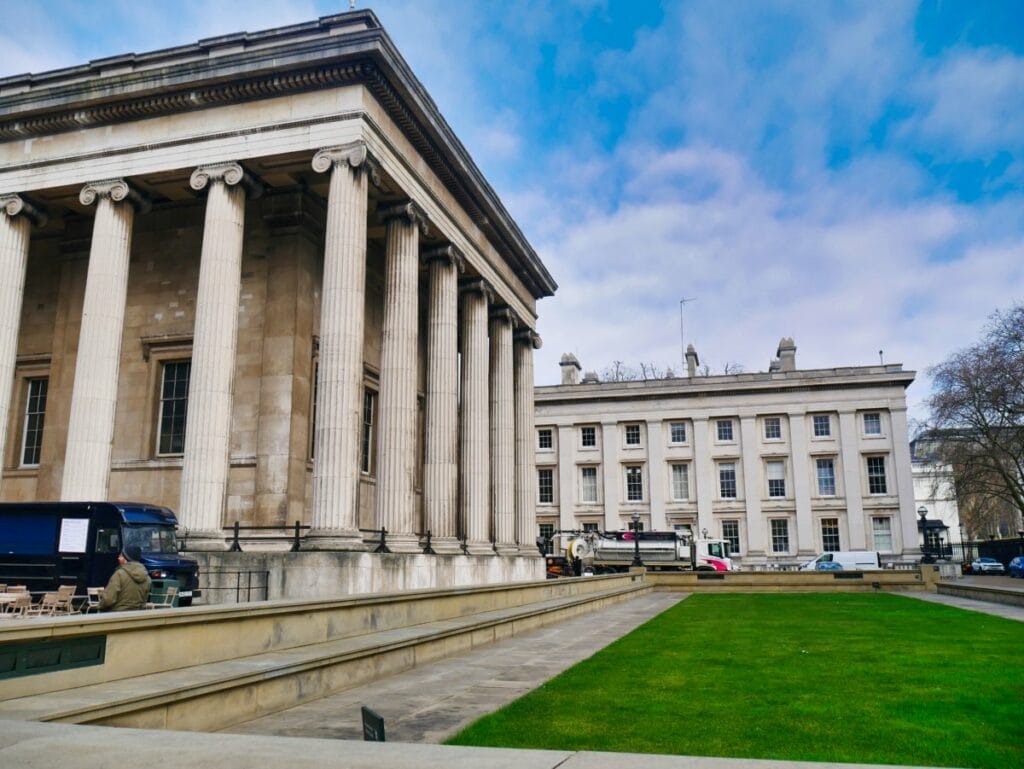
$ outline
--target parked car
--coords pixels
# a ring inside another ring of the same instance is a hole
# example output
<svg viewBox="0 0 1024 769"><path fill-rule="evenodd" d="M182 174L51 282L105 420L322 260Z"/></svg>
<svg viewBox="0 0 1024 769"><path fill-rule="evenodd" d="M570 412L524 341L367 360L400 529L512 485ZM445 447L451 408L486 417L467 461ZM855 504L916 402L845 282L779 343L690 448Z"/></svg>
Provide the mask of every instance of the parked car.
<svg viewBox="0 0 1024 769"><path fill-rule="evenodd" d="M1016 556L1009 562L1008 569L1009 575L1012 577L1020 577L1024 578L1024 556Z"/></svg>
<svg viewBox="0 0 1024 769"><path fill-rule="evenodd" d="M971 563L972 574L1004 574L1006 570L1002 563L995 559L990 557L980 557Z"/></svg>

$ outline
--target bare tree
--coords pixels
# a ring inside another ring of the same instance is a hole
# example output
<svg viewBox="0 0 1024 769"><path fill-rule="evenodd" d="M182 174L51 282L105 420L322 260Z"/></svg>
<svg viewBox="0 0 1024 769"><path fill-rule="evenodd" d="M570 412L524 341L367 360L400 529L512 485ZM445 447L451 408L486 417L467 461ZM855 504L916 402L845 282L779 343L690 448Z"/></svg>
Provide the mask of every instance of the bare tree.
<svg viewBox="0 0 1024 769"><path fill-rule="evenodd" d="M1024 502L1024 303L1003 312L996 311L990 318L982 339L976 344L955 354L929 371L933 379L933 393L928 402L930 413L929 433L937 442L939 457L952 467L958 504L972 533L990 533L1001 522L1010 523L1009 530L1023 528Z"/></svg>

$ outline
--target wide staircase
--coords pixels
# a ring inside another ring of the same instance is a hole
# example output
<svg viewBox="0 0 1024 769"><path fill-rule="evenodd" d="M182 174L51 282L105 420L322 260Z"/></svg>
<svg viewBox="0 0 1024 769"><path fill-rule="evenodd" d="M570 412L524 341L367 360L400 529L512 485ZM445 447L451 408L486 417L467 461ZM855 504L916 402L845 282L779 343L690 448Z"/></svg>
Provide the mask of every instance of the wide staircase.
<svg viewBox="0 0 1024 769"><path fill-rule="evenodd" d="M653 589L638 573L581 580L557 580L506 585L353 596L331 600L289 601L7 621L0 623L0 719L9 719L197 731L217 730L376 680L397 672L642 594Z"/></svg>

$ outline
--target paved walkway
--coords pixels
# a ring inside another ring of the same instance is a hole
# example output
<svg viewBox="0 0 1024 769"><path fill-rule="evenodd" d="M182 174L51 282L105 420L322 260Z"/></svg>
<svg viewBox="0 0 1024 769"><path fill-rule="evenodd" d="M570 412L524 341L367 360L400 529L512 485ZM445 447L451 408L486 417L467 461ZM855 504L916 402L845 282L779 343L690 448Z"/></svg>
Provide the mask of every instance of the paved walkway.
<svg viewBox="0 0 1024 769"><path fill-rule="evenodd" d="M438 744L482 716L506 705L564 670L585 659L686 597L679 593L650 593L621 603L442 660L224 730L234 733L360 740L362 735L360 706L366 705L384 717L387 741Z"/></svg>
<svg viewBox="0 0 1024 769"><path fill-rule="evenodd" d="M960 597L928 592L908 592L901 594L914 598L931 602L944 604L967 610L989 614L1013 620L1024 622L1024 607ZM1018 584L1001 585L1001 587L1009 587L1020 590L1022 586ZM983 585L991 584L995 586L995 582L986 581L979 583Z"/></svg>

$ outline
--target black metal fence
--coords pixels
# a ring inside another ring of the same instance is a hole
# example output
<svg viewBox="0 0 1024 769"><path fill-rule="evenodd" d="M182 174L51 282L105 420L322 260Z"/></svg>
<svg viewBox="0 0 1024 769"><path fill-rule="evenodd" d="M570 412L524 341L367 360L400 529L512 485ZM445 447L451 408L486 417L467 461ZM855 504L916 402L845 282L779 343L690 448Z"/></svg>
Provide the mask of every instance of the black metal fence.
<svg viewBox="0 0 1024 769"><path fill-rule="evenodd" d="M201 579L206 583L200 586L205 596L214 593L222 598L234 592L234 603L238 603L267 600L269 591L269 571L263 570L225 570L201 573ZM224 600L212 601L206 603L228 603Z"/></svg>
<svg viewBox="0 0 1024 769"><path fill-rule="evenodd" d="M274 532L274 534L255 537L251 541L262 540L268 542L290 541L289 551L296 552L302 549L302 534L313 527L295 521L292 527L270 526L244 526L237 520L231 527L231 538L228 550L232 552L243 552L243 532ZM388 531L385 527L371 529L366 527L358 529L363 536L364 544L373 547L372 553L390 553L391 551L387 544ZM419 539L419 546L424 554L437 554L432 545L432 533L429 529L424 532L413 532ZM180 548L187 551L187 532L179 536ZM468 552L466 538L459 538L459 549L464 553Z"/></svg>

